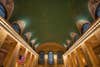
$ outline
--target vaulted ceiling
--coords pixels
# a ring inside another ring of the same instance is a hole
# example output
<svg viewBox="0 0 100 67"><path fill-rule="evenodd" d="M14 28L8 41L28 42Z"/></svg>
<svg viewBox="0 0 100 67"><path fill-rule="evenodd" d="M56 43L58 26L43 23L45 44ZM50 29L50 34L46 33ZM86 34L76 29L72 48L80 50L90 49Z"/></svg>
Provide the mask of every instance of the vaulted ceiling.
<svg viewBox="0 0 100 67"><path fill-rule="evenodd" d="M37 38L37 39L40 43L49 42L56 42L62 44L66 41L67 37L68 39L69 37L70 32L75 31L77 31L75 24L78 19L86 19L90 20L91 19L88 9L88 0L15 0L15 9L13 15L11 19L20 18L25 20L26 22L26 31L30 31L33 32L33 38Z"/></svg>

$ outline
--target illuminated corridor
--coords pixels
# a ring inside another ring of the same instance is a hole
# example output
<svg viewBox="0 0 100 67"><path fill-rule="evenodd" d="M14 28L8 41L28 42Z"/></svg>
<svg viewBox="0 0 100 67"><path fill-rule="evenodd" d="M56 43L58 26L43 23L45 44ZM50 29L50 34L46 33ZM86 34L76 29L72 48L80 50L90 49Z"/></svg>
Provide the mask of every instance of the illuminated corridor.
<svg viewBox="0 0 100 67"><path fill-rule="evenodd" d="M98 0L88 0L90 1L83 0L74 0L76 1L68 0L42 0L44 1L38 0L28 0L30 1L24 0L0 0L0 67L100 67L100 1Z"/></svg>

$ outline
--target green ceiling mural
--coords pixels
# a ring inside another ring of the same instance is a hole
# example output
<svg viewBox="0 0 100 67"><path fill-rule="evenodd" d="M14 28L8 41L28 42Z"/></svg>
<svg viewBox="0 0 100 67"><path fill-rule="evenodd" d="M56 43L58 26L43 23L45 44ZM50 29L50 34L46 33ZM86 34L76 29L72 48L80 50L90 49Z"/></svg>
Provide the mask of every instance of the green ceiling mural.
<svg viewBox="0 0 100 67"><path fill-rule="evenodd" d="M33 38L37 38L40 43L47 42L51 41L56 42L61 44L64 43L67 38L69 38L69 33L73 31L77 31L75 24L75 23L78 19L83 18L89 19L91 18L88 10L88 0L15 0L15 9L13 14L12 19L17 18L21 18L25 20L26 22L27 28L26 26L26 31L30 31L33 32Z"/></svg>

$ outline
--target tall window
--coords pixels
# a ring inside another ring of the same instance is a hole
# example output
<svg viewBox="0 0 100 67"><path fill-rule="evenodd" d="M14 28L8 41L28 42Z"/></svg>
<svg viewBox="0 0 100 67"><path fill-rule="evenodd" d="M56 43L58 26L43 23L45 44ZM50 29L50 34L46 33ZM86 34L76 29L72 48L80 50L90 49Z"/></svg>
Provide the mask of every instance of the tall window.
<svg viewBox="0 0 100 67"><path fill-rule="evenodd" d="M49 52L48 55L48 63L50 64L54 64L54 56L53 52Z"/></svg>
<svg viewBox="0 0 100 67"><path fill-rule="evenodd" d="M20 28L18 24L14 23L12 26L15 31L20 34L21 32Z"/></svg>
<svg viewBox="0 0 100 67"><path fill-rule="evenodd" d="M39 58L39 64L44 64L45 62L45 60L44 55L45 55L43 51L41 53L40 51Z"/></svg>
<svg viewBox="0 0 100 67"><path fill-rule="evenodd" d="M0 16L4 18L6 18L6 11L3 5L1 3L0 6Z"/></svg>
<svg viewBox="0 0 100 67"><path fill-rule="evenodd" d="M96 18L100 17L100 3L98 7L97 7L95 15L96 15Z"/></svg>
<svg viewBox="0 0 100 67"><path fill-rule="evenodd" d="M84 33L89 29L90 25L89 23L84 23L86 24L83 24L81 31L82 35Z"/></svg>
<svg viewBox="0 0 100 67"><path fill-rule="evenodd" d="M63 64L63 56L62 58L63 53L61 52L57 52L57 63L59 64Z"/></svg>

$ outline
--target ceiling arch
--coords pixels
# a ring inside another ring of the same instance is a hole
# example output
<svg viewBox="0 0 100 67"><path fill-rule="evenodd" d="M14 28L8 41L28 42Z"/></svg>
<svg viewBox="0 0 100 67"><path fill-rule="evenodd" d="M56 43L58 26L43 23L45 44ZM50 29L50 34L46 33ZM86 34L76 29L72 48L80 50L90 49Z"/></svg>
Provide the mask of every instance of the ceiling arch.
<svg viewBox="0 0 100 67"><path fill-rule="evenodd" d="M65 52L66 50L67 49L63 46L55 42L46 42L48 43L44 43L37 47L36 50L38 53L42 51L45 51L43 52L48 53L49 51L58 52L58 51Z"/></svg>

